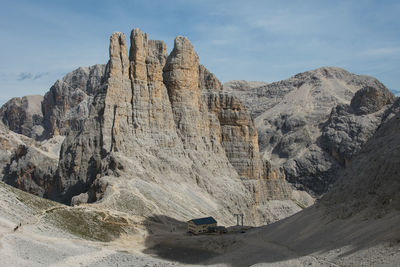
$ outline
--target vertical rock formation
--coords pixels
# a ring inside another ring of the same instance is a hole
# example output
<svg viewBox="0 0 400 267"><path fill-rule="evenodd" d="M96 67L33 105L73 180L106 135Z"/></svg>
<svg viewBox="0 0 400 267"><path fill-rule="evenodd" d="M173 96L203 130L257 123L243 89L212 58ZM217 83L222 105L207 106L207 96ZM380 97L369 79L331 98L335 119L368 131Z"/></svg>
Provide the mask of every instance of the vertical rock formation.
<svg viewBox="0 0 400 267"><path fill-rule="evenodd" d="M209 110L217 116L221 126L221 135L219 139L231 164L232 164L240 176L244 178L255 179L261 179L264 175L263 168L259 154L257 132L253 122L245 108L236 97L225 93L215 93L211 92L204 95L206 101L207 101Z"/></svg>
<svg viewBox="0 0 400 267"><path fill-rule="evenodd" d="M175 123L177 128L178 134L182 140L185 148L197 150L204 150L208 142L209 134L209 129L208 120L203 120L201 112L201 101L199 87L199 73L198 69L199 63L199 59L197 54L194 50L192 45L187 38L179 36L175 39L174 48L168 58L163 70L163 79L168 91L169 98L171 103Z"/></svg>
<svg viewBox="0 0 400 267"><path fill-rule="evenodd" d="M171 147L177 145L177 136L170 103L169 102L167 90L163 82L162 73L162 69L165 64L167 56L166 47L165 43L161 41L149 40L147 34L143 33L138 29L134 29L131 33L130 62L130 73L131 85L133 93L132 105L133 113L133 128L136 138L146 138L148 142L152 142L156 145L164 147Z"/></svg>
<svg viewBox="0 0 400 267"><path fill-rule="evenodd" d="M125 37L122 33L116 32L110 38L109 54L110 58L108 65L108 74L102 129L102 141L103 149L107 152L123 150L121 151L127 151L126 145L125 138L130 139L132 138L132 132L131 128L132 124L132 95L131 82L129 78L129 61L127 51L127 46Z"/></svg>
<svg viewBox="0 0 400 267"><path fill-rule="evenodd" d="M236 97L228 93L207 91L203 93L203 97L207 103L209 111L213 113L218 119L221 128L221 132L217 139L221 144L229 161L235 169L250 192L253 192L253 196L256 206L261 209L270 200L278 200L290 199L292 190L286 181L283 170L273 168L269 162L263 163L259 153L258 140L258 135L253 121L245 108Z"/></svg>

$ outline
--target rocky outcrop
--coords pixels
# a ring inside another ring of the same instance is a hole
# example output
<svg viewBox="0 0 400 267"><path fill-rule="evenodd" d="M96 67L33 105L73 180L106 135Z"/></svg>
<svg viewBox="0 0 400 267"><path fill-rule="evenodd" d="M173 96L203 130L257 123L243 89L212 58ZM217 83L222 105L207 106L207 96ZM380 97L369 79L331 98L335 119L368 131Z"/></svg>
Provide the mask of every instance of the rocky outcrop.
<svg viewBox="0 0 400 267"><path fill-rule="evenodd" d="M3 181L17 188L41 197L48 197L45 193L51 191L54 181L54 177L57 167L58 159L51 158L48 156L39 152L32 147L28 147L20 144L14 152L9 164L5 167Z"/></svg>
<svg viewBox="0 0 400 267"><path fill-rule="evenodd" d="M46 192L50 191L55 181L54 177L58 166L58 159L60 148L63 138L59 137L53 138L42 142L38 142L33 139L11 131L0 122L0 170L3 181L20 189L42 197L48 197Z"/></svg>
<svg viewBox="0 0 400 267"><path fill-rule="evenodd" d="M41 136L44 130L42 126L43 115L41 109L41 103L43 99L43 96L37 95L33 95L31 96L25 96L21 98L14 98L9 101L1 107L0 112L0 116L3 123L11 130L17 133L22 134L29 137L36 138Z"/></svg>
<svg viewBox="0 0 400 267"><path fill-rule="evenodd" d="M254 118L258 133L260 150L265 160L269 160L275 168L284 167L286 179L298 188L302 189L317 195L323 194L335 180L337 170L343 168L350 159L373 134L379 124L383 112L393 100L393 95L378 81L371 77L352 74L342 69L330 67L326 67L315 70L298 74L286 80L250 89L244 94L239 87L227 85L233 93L239 97ZM368 110L369 115L361 114L359 110Z"/></svg>
<svg viewBox="0 0 400 267"><path fill-rule="evenodd" d="M11 132L1 121L0 124L0 169L3 177L4 174L3 170L10 162L13 152L18 146L21 143L11 134L9 133Z"/></svg>
<svg viewBox="0 0 400 267"><path fill-rule="evenodd" d="M376 87L366 86L356 92L354 96L351 101L350 106L355 114L360 115L370 114L376 112L380 110L385 106L389 104L393 104L395 97L387 88L383 87Z"/></svg>
<svg viewBox="0 0 400 267"><path fill-rule="evenodd" d="M213 91L222 91L223 89L222 83L218 80L216 76L208 70L202 65L200 63L199 68L199 86L200 90Z"/></svg>
<svg viewBox="0 0 400 267"><path fill-rule="evenodd" d="M362 148L345 170L340 173L340 177L335 186L322 200L321 204L329 208L328 211L332 216L336 216L343 219L362 213L364 218L369 219L381 218L386 214L394 211L398 212L400 205L400 198L398 191L400 188L399 179L400 165L398 164L400 157L400 139L397 137L400 130L400 113L396 112L388 120L381 124L374 134Z"/></svg>
<svg viewBox="0 0 400 267"><path fill-rule="evenodd" d="M163 70L163 79L166 86L171 104L174 119L178 134L182 141L185 148L197 150L207 150L206 146L211 142L210 137L210 127L207 113L202 115L202 111L208 112L202 106L199 87L199 58L192 45L187 38L179 36L175 39L174 48L168 58Z"/></svg>
<svg viewBox="0 0 400 267"><path fill-rule="evenodd" d="M59 80L50 88L49 92L45 94L42 104L42 108L43 120L42 124L45 130L40 139L42 140L50 138L55 135L66 135L69 130L78 130L81 123L83 121L88 117L90 104L97 89L101 84L103 79L105 66L103 65L96 65L89 67L81 67L74 71L66 75L63 79Z"/></svg>
<svg viewBox="0 0 400 267"><path fill-rule="evenodd" d="M327 123L322 129L321 144L342 166L348 166L352 157L358 153L366 142L373 136L376 130L382 122L384 116L388 116L388 112L395 112L392 108L388 109L393 103L395 99L394 95L384 87L365 87L356 92L349 105L343 104L334 107Z"/></svg>

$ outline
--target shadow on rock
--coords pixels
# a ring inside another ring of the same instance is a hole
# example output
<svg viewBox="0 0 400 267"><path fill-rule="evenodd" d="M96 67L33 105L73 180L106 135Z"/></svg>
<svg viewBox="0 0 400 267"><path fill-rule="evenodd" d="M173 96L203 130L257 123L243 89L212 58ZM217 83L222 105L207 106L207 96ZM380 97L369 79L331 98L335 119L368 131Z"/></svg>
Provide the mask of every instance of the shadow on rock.
<svg viewBox="0 0 400 267"><path fill-rule="evenodd" d="M185 264L204 264L214 258L223 254L228 247L234 242L229 235L213 235L209 234L201 235L192 235L187 232L187 227L186 222L180 221L167 216L157 215L148 218L145 224L150 234L145 242L147 249L142 252L164 259L179 262Z"/></svg>

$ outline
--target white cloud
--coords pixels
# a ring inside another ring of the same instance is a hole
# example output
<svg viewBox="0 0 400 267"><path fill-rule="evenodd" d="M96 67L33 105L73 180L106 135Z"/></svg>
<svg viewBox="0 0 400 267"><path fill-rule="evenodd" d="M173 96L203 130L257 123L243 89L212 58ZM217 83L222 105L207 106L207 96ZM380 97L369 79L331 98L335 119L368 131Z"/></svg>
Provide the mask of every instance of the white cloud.
<svg viewBox="0 0 400 267"><path fill-rule="evenodd" d="M44 72L33 74L35 73L27 72L22 72L18 75L17 79L18 81L29 80L36 80L48 75L49 75L49 72Z"/></svg>
<svg viewBox="0 0 400 267"><path fill-rule="evenodd" d="M271 14L267 16L249 16L247 19L247 23L251 26L262 30L269 33L283 34L298 35L314 33L320 32L319 24L320 17L315 15L307 14L299 15L301 14L296 15L286 12L280 12L277 14Z"/></svg>

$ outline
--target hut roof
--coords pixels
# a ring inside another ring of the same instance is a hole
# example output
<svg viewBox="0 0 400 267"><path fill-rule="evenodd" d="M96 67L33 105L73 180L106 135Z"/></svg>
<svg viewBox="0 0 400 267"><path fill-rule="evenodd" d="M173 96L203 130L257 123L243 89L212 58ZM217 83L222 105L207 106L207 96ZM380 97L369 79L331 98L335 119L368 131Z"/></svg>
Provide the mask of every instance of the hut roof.
<svg viewBox="0 0 400 267"><path fill-rule="evenodd" d="M204 217L206 218L201 218L189 220L192 221L195 225L199 225L212 224L217 223L217 221L212 217Z"/></svg>

